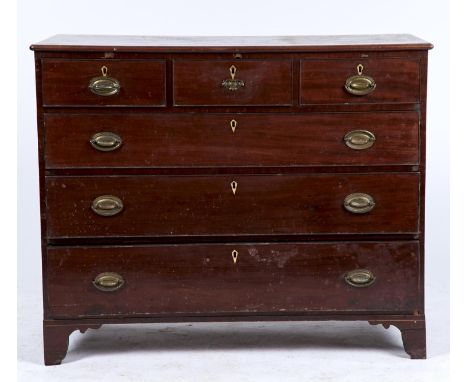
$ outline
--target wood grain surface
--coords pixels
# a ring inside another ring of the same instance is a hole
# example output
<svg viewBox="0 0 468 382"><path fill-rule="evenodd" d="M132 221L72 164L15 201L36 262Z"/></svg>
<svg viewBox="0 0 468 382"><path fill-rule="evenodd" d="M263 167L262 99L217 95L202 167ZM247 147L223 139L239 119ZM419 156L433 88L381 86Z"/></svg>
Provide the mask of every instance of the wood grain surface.
<svg viewBox="0 0 468 382"><path fill-rule="evenodd" d="M173 83L174 105L181 106L228 105L274 105L285 106L292 105L292 62L288 60L244 60L174 60L173 67ZM231 80L230 67L236 66L235 80L242 80L245 85L237 90L229 90L222 86L223 80Z"/></svg>
<svg viewBox="0 0 468 382"><path fill-rule="evenodd" d="M313 114L254 114L236 113L214 114L201 113L165 114L88 114L50 113L45 115L46 169L85 168L109 168L170 167L191 168L196 167L299 166L364 165L417 165L419 161L419 114L414 112L380 113ZM90 145L90 138L98 132L113 132L122 139L122 146L111 152L98 151ZM376 141L372 147L362 150L351 149L345 144L344 136L354 130L366 130L374 134ZM236 130L230 125L232 120Z"/></svg>
<svg viewBox="0 0 468 382"><path fill-rule="evenodd" d="M401 59L393 58L389 59L379 58L371 59L362 58L353 60L302 60L300 76L300 103L304 105L309 104L360 103L391 103L418 102L420 96L419 59ZM356 69L359 64L364 65L363 74L372 77L376 84L375 90L371 93L363 96L350 94L344 90L344 86L347 79L358 74Z"/></svg>
<svg viewBox="0 0 468 382"><path fill-rule="evenodd" d="M135 316L174 314L248 313L271 312L282 313L319 311L340 312L410 312L417 308L418 280L418 242L380 242L376 243L342 242L338 243L290 244L234 244L107 247L53 248L48 249L48 283L50 309L56 318L78 317ZM94 287L93 281L100 272L115 272L122 276L125 282L121 288L112 292L103 292ZM344 274L355 269L368 269L375 275L375 282L367 287L352 287L344 281ZM238 251L237 263L232 260L232 250Z"/></svg>
<svg viewBox="0 0 468 382"><path fill-rule="evenodd" d="M101 177L47 177L48 238L148 236L246 235L279 234L321 234L418 233L418 200L419 176L413 173L383 174L348 174L236 176L123 176ZM99 216L90 209L93 200L102 195L114 195L122 200L124 207L121 213L108 217ZM354 214L344 209L343 204L346 195L359 192L366 193L374 198L376 207L367 214ZM234 196L231 186L232 181L237 182L237 188Z"/></svg>
<svg viewBox="0 0 468 382"><path fill-rule="evenodd" d="M84 106L145 106L160 107L166 104L165 61L161 60L81 60L45 59L43 63L43 101L45 106L67 106L71 107ZM103 76L101 69L105 65L108 70L108 77L114 78L119 81L121 87L119 93L111 96L102 96L92 93L89 88L89 84L92 78Z"/></svg>

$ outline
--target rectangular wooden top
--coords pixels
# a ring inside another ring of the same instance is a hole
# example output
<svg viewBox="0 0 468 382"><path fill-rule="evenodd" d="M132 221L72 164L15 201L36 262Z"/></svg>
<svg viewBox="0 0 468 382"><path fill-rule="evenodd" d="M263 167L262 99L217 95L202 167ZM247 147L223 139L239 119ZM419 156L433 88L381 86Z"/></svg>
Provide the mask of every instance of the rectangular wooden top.
<svg viewBox="0 0 468 382"><path fill-rule="evenodd" d="M68 51L91 52L103 51L126 52L183 52L187 53L204 51L215 52L251 51L274 52L288 51L301 52L346 51L366 50L371 51L400 50L426 50L432 48L432 44L409 34L388 34L384 35L357 35L321 36L256 36L220 37L136 36L98 35L57 35L36 44L31 45L31 49L37 51Z"/></svg>

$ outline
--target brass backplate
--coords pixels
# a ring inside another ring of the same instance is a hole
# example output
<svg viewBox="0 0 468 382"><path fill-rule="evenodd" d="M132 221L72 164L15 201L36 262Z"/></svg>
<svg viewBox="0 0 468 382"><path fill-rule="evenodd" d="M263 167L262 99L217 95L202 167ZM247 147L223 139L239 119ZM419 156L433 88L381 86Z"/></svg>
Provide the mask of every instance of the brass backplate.
<svg viewBox="0 0 468 382"><path fill-rule="evenodd" d="M92 203L91 208L96 214L101 216L108 217L113 216L119 213L123 210L123 203L121 199L115 196L111 195L103 195L94 199Z"/></svg>
<svg viewBox="0 0 468 382"><path fill-rule="evenodd" d="M375 277L371 271L366 269L357 269L346 273L345 277L345 281L350 285L354 287L367 287L371 285L375 282Z"/></svg>
<svg viewBox="0 0 468 382"><path fill-rule="evenodd" d="M119 81L114 78L105 76L101 76L99 77L95 77L91 79L88 86L91 92L97 95L102 96L109 96L114 95L119 93L120 89L120 85Z"/></svg>
<svg viewBox="0 0 468 382"><path fill-rule="evenodd" d="M346 145L352 149L357 150L363 150L372 147L376 139L374 134L372 132L365 130L355 130L347 133L344 137L344 141Z"/></svg>
<svg viewBox="0 0 468 382"><path fill-rule="evenodd" d="M375 203L374 199L370 195L363 193L354 193L347 195L344 201L344 206L347 211L357 214L361 214L366 213L370 211L375 207Z"/></svg>
<svg viewBox="0 0 468 382"><path fill-rule="evenodd" d="M369 76L365 75L355 75L348 78L345 83L345 90L349 93L354 95L361 96L369 94L373 92L376 88L376 84L373 78Z"/></svg>
<svg viewBox="0 0 468 382"><path fill-rule="evenodd" d="M121 146L123 142L121 137L115 133L109 132L100 132L93 135L90 140L92 147L99 151L107 152L116 150Z"/></svg>
<svg viewBox="0 0 468 382"><path fill-rule="evenodd" d="M125 284L124 280L122 276L116 273L112 272L105 272L96 276L92 284L98 289L102 291L109 292L115 291L121 288Z"/></svg>

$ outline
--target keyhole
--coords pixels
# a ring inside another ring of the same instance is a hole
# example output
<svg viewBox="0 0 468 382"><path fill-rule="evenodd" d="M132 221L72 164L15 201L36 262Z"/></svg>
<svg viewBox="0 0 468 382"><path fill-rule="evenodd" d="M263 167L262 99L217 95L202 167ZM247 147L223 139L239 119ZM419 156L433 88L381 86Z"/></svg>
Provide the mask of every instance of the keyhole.
<svg viewBox="0 0 468 382"><path fill-rule="evenodd" d="M232 258L235 265L237 262L238 256L238 252L237 250L233 250L232 253Z"/></svg>
<svg viewBox="0 0 468 382"><path fill-rule="evenodd" d="M236 181L232 181L231 184L231 188L234 195L235 195L237 188L237 183Z"/></svg>
<svg viewBox="0 0 468 382"><path fill-rule="evenodd" d="M107 76L108 68L106 66L102 66L101 71L103 76L105 77Z"/></svg>
<svg viewBox="0 0 468 382"><path fill-rule="evenodd" d="M229 70L230 70L231 78L234 79L236 72L237 69L236 68L234 65L232 65Z"/></svg>
<svg viewBox="0 0 468 382"><path fill-rule="evenodd" d="M358 64L357 67L357 69L358 75L362 75L364 67L362 64Z"/></svg>
<svg viewBox="0 0 468 382"><path fill-rule="evenodd" d="M233 119L233 120L230 121L230 126L231 128L233 133L234 133L237 125L237 121Z"/></svg>

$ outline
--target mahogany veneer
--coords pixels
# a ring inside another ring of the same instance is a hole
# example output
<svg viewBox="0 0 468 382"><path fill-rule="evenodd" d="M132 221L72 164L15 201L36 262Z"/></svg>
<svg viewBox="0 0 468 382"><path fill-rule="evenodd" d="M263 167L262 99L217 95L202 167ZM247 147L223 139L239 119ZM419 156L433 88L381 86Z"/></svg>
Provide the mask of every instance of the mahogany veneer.
<svg viewBox="0 0 468 382"><path fill-rule="evenodd" d="M418 291L419 249L417 241L402 242L363 242L251 244L208 244L162 245L154 246L56 247L48 249L48 289L50 293L49 303L53 315L58 318L95 317L112 316L189 315L194 313L213 312L220 314L254 314L281 310L291 312L312 312L316 311L338 313L362 311L368 312L411 313L418 304ZM113 294L104 295L92 285L93 278L103 270L110 267L123 276L128 287L120 289ZM342 274L355 268L371 268L378 276L372 287L351 290L347 284L342 282ZM238 250L238 265L232 266L231 251Z"/></svg>
<svg viewBox="0 0 468 382"><path fill-rule="evenodd" d="M419 102L420 82L420 58L407 58L403 59L397 58L375 58L371 59L363 58L342 60L319 60L307 59L301 61L300 78L300 101L302 105L313 104L356 103L392 103ZM356 74L356 67L359 63L364 66L363 73L372 75L377 84L376 90L362 98L343 91L343 79Z"/></svg>
<svg viewBox="0 0 468 382"><path fill-rule="evenodd" d="M394 325L401 330L405 351L413 358L425 358L424 275L424 217L426 88L428 43L410 35L206 38L59 35L31 47L35 51L38 119L44 306L44 357L46 365L60 364L67 352L69 335L75 330L97 329L103 324L146 322L292 320L365 320L373 324Z"/></svg>
<svg viewBox="0 0 468 382"><path fill-rule="evenodd" d="M83 83L89 84L89 74L94 72L94 77L102 74L100 68L107 63L100 60L77 60L55 59L43 59L43 100L44 106L66 106L73 107L86 106L90 107L109 106L145 106L152 107L166 105L166 97L165 60L115 60L109 67L108 75L119 79L121 87L118 98L104 96L96 100L96 95L89 91L88 87L83 87Z"/></svg>
<svg viewBox="0 0 468 382"><path fill-rule="evenodd" d="M212 60L208 61L194 60L173 60L173 76L174 106L195 106L212 105L216 106L225 105L229 106L236 105L276 105L280 106L292 105L292 60L239 60L235 61L231 60ZM223 80L231 78L231 74L225 70L235 64L236 70L236 77L245 82L241 92L237 91L228 91L219 85Z"/></svg>
<svg viewBox="0 0 468 382"><path fill-rule="evenodd" d="M214 176L158 176L66 177L49 176L46 181L48 224L48 238L95 237L162 236L239 235L322 234L419 233L419 176L415 173L372 174L258 175ZM373 196L376 204L375 208L367 214L354 214L342 208L345 197L357 191L362 191ZM95 198L106 194L113 194L123 201L123 211L112 217L96 215L90 207ZM237 189L234 196L231 187L231 181L237 181Z"/></svg>
<svg viewBox="0 0 468 382"><path fill-rule="evenodd" d="M277 166L380 165L419 165L419 112L369 112L365 113L310 113L306 114L264 113L251 114L237 113L220 114L206 113L175 113L141 114L136 113L102 114L48 113L44 115L46 145L45 150L45 165L47 169L106 168L156 168L240 166L270 167ZM106 153L95 150L89 143L89 138L99 131L111 130L120 136L124 144L114 151ZM359 129L371 130L378 138L370 149L357 151L349 149L343 142L343 137L349 132ZM234 133L230 124L233 119L237 122Z"/></svg>

